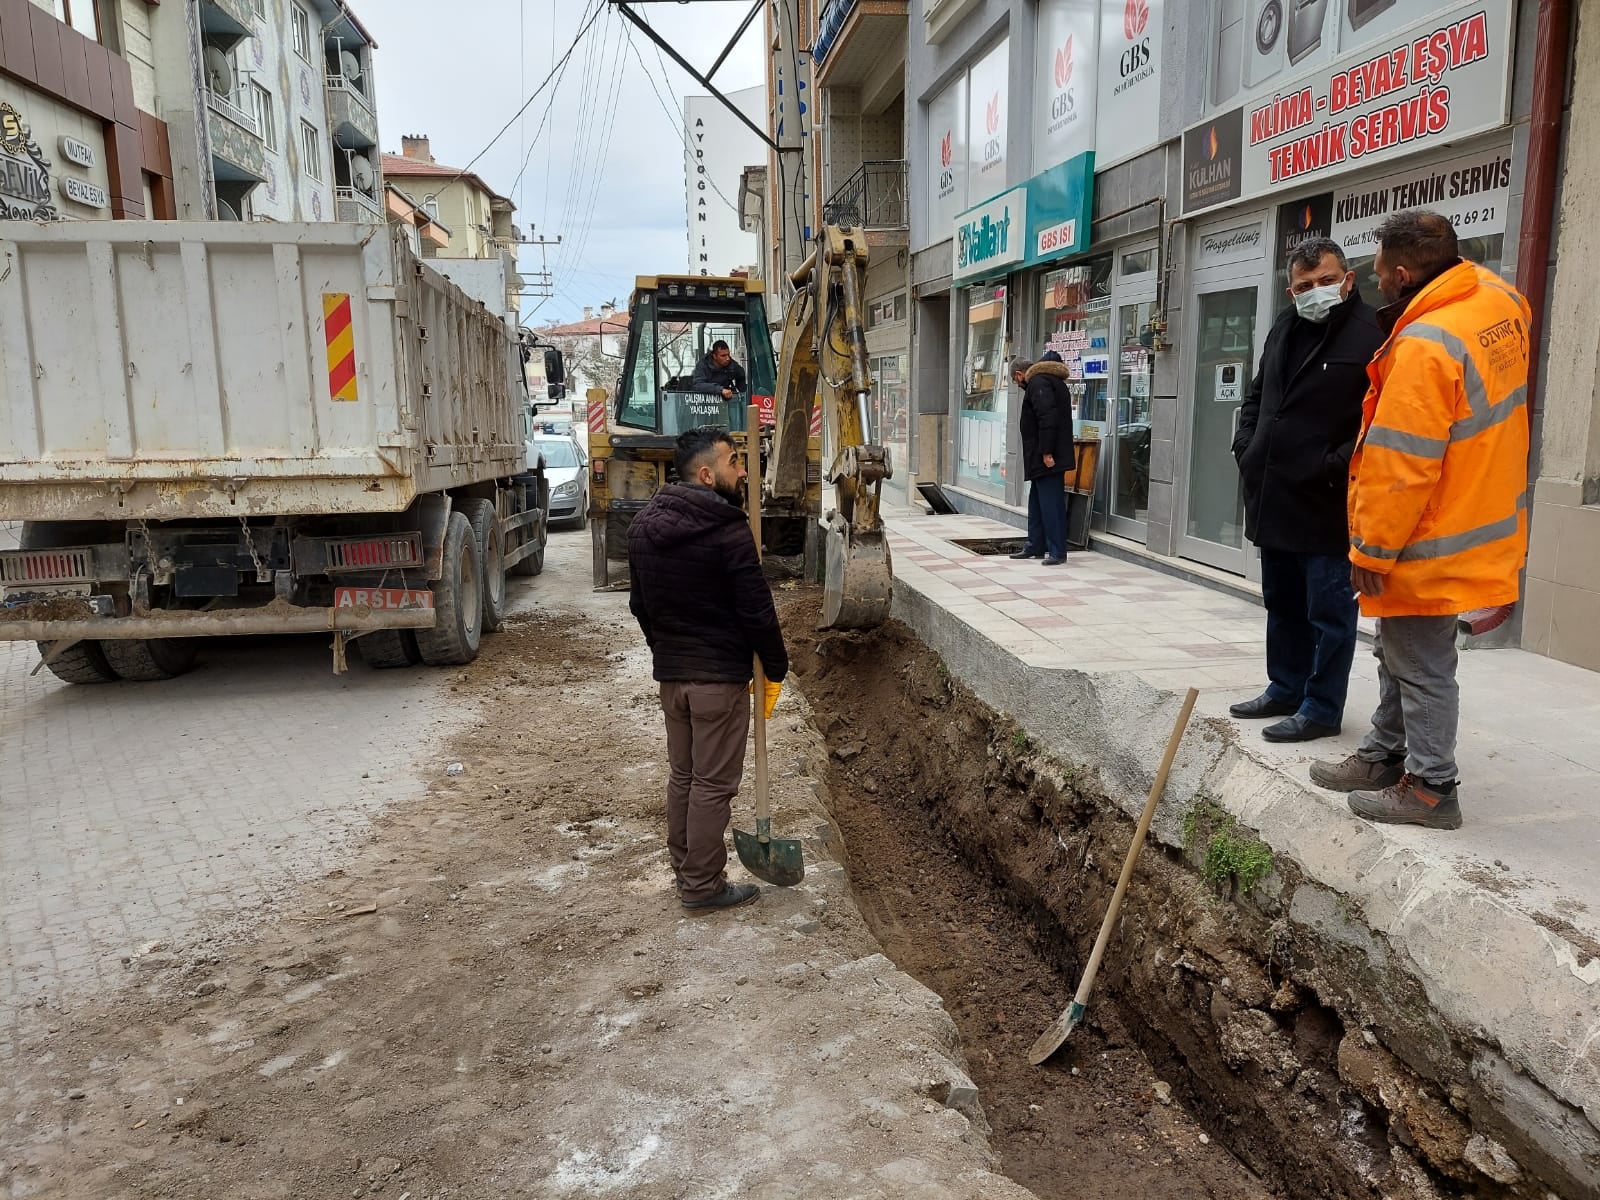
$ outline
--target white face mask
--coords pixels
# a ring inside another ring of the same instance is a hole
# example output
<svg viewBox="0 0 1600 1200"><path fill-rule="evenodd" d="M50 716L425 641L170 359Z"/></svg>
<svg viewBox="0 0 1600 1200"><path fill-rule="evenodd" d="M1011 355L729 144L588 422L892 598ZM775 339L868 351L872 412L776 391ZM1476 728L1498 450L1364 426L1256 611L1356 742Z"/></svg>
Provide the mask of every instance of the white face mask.
<svg viewBox="0 0 1600 1200"><path fill-rule="evenodd" d="M1298 314L1310 322L1322 323L1327 320L1332 309L1342 302L1342 283L1310 289L1293 297Z"/></svg>

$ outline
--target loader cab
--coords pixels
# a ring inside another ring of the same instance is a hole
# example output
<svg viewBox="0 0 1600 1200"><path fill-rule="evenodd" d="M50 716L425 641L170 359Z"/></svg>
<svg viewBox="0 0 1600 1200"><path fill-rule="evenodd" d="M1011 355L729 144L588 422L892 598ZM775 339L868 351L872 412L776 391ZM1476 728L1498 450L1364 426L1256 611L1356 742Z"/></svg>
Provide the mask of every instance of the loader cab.
<svg viewBox="0 0 1600 1200"><path fill-rule="evenodd" d="M747 404L760 403L766 415L772 413L777 370L766 318L761 283L752 280L702 277L658 277L639 279L630 303L629 339L621 378L610 415L613 424L624 429L668 437L702 426L717 425L736 431L745 430ZM745 371L750 392L727 401L719 394L697 394L690 385L696 368L718 340L725 341Z"/></svg>

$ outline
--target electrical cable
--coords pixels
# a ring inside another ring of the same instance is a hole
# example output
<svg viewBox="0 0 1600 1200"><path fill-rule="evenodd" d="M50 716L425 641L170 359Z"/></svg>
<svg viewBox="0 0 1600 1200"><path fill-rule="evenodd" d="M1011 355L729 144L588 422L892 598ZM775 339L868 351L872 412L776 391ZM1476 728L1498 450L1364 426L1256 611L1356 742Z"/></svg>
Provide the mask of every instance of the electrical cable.
<svg viewBox="0 0 1600 1200"><path fill-rule="evenodd" d="M656 85L655 79L639 52L637 45L633 41L629 32L629 46L633 51L643 72L664 112L677 130L687 152L692 156L694 150L684 126L684 116L681 112L674 115L670 105ZM715 180L708 174L705 178L712 190L730 210L738 214L740 209L717 187ZM670 79L667 84L670 90Z"/></svg>

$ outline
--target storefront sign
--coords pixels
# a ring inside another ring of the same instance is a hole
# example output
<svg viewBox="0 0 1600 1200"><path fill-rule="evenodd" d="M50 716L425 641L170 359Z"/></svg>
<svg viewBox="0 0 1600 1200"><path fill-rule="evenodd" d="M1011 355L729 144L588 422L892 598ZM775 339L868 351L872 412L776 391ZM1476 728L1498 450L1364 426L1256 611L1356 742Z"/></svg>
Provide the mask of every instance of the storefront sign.
<svg viewBox="0 0 1600 1200"><path fill-rule="evenodd" d="M1333 194L1326 193L1279 206L1277 216L1278 241L1276 263L1284 264L1293 250L1305 243L1331 237L1333 205Z"/></svg>
<svg viewBox="0 0 1600 1200"><path fill-rule="evenodd" d="M971 67L968 77L968 166L969 194L973 196L991 195L1006 184L1006 169L1009 103L1008 91L1009 39L1003 39Z"/></svg>
<svg viewBox="0 0 1600 1200"><path fill-rule="evenodd" d="M954 239L953 280L958 281L995 272L1022 261L1025 256L1024 231L1026 227L1027 193L1026 188L1016 188L965 213L958 219Z"/></svg>
<svg viewBox="0 0 1600 1200"><path fill-rule="evenodd" d="M7 102L0 101L0 219L54 220L58 212L51 203L49 162L43 155L17 109Z"/></svg>
<svg viewBox="0 0 1600 1200"><path fill-rule="evenodd" d="M1083 152L1095 149L1095 105L1099 55L1097 45L1097 18L1101 0L1040 0L1034 46L1034 93L1031 123L1034 134L1034 164L1062 163Z"/></svg>
<svg viewBox="0 0 1600 1200"><path fill-rule="evenodd" d="M1271 89L1260 89L1240 107L1186 132L1184 139L1185 214L1231 200L1256 196L1282 185L1313 182L1442 143L1454 142L1506 123L1512 44L1513 0L1476 0L1446 11ZM1243 147L1227 181L1219 158L1217 125L1242 120Z"/></svg>
<svg viewBox="0 0 1600 1200"><path fill-rule="evenodd" d="M955 221L954 280L992 274L1015 265L1032 266L1086 251L1090 237L1094 168L1094 153L1088 152L1028 179L1024 184L959 216ZM1002 227L999 221L1009 218L1014 224Z"/></svg>
<svg viewBox="0 0 1600 1200"><path fill-rule="evenodd" d="M1162 0L1100 0L1099 65L1095 111L1097 166L1101 169L1139 154L1160 143L1160 68L1164 14Z"/></svg>
<svg viewBox="0 0 1600 1200"><path fill-rule="evenodd" d="M94 148L88 144L70 136L64 135L58 139L58 147L63 158L67 161L86 168L95 166L96 158Z"/></svg>
<svg viewBox="0 0 1600 1200"><path fill-rule="evenodd" d="M1382 220L1392 214L1421 206L1451 218L1460 237L1486 237L1505 233L1512 172L1510 144L1501 145L1455 157L1422 168L1408 167L1363 186L1341 189L1331 194L1332 234L1351 258L1366 257L1376 252L1375 230Z"/></svg>
<svg viewBox="0 0 1600 1200"><path fill-rule="evenodd" d="M965 76L960 76L930 102L928 109L928 138L927 156L929 187L929 230L936 231L934 240L941 239L967 204L967 168L966 95Z"/></svg>
<svg viewBox="0 0 1600 1200"><path fill-rule="evenodd" d="M1199 231L1196 269L1260 259L1264 250L1264 233L1262 221L1252 221L1238 225L1219 227Z"/></svg>
<svg viewBox="0 0 1600 1200"><path fill-rule="evenodd" d="M1183 138L1184 213L1224 203L1240 197L1242 180L1243 109L1236 109L1215 118L1207 124L1186 131Z"/></svg>
<svg viewBox="0 0 1600 1200"><path fill-rule="evenodd" d="M58 187L63 197L84 206L97 209L105 209L109 204L109 196L105 189L90 181L71 176L58 178Z"/></svg>

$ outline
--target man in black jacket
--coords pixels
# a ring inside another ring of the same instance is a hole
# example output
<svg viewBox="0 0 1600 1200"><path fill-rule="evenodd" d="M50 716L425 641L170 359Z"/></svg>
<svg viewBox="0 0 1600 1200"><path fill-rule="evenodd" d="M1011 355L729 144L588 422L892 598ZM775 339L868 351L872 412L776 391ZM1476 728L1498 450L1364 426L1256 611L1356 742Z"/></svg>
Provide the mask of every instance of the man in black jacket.
<svg viewBox="0 0 1600 1200"><path fill-rule="evenodd" d="M1063 362L1046 359L1036 363L1018 358L1011 363L1012 381L1024 391L1020 415L1024 478L1029 481L1028 535L1022 550L1009 557L1020 559L1043 557L1045 566L1062 565L1067 551L1067 507L1063 476L1075 465L1069 373Z"/></svg>
<svg viewBox="0 0 1600 1200"><path fill-rule="evenodd" d="M1284 311L1267 337L1257 374L1242 405L1239 430L1232 448L1242 476L1247 537L1260 548L1264 605L1267 611L1266 654L1270 685L1259 697L1231 706L1230 713L1241 718L1284 717L1262 731L1268 741L1299 742L1339 733L1357 638L1357 606L1350 583L1347 477L1368 383L1366 366L1384 340L1374 310L1362 300L1340 245L1322 238L1293 249L1288 264L1292 306Z"/></svg>
<svg viewBox="0 0 1600 1200"><path fill-rule="evenodd" d="M743 367L733 359L728 345L724 340L715 341L710 351L697 365L691 380L691 390L696 393L721 396L725 400L732 400L736 394L747 392L747 381Z"/></svg>
<svg viewBox="0 0 1600 1200"><path fill-rule="evenodd" d="M746 475L726 430L704 427L678 436L674 460L680 482L665 485L635 518L629 531L630 606L651 650L666 721L670 770L667 790L668 846L683 907L690 909L732 908L759 898L757 886L727 881L724 836L741 779L751 711L749 694L754 655L759 655L770 686L763 700L768 716L789 663L771 594L740 499L739 485Z"/></svg>

